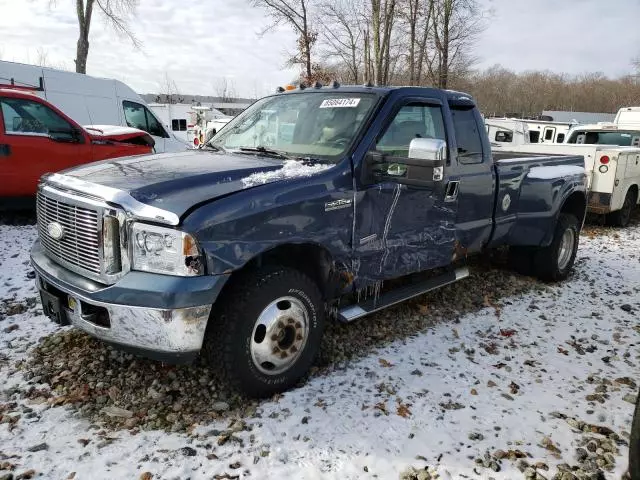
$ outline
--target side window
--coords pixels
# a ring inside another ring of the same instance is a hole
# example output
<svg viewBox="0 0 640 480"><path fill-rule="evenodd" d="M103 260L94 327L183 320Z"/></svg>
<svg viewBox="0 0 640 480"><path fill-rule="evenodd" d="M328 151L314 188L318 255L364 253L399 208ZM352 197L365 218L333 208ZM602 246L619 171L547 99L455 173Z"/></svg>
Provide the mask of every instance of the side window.
<svg viewBox="0 0 640 480"><path fill-rule="evenodd" d="M408 157L410 142L415 138L432 138L446 140L442 112L440 107L431 105L413 103L402 107L377 143L376 150L395 156L402 157Z"/></svg>
<svg viewBox="0 0 640 480"><path fill-rule="evenodd" d="M555 128L548 128L545 130L545 134L544 139L547 141L553 141L554 136L555 132Z"/></svg>
<svg viewBox="0 0 640 480"><path fill-rule="evenodd" d="M561 133L557 135L556 142L559 143L563 143L565 139L565 134Z"/></svg>
<svg viewBox="0 0 640 480"><path fill-rule="evenodd" d="M529 133L530 143L539 143L540 132L538 131L530 131Z"/></svg>
<svg viewBox="0 0 640 480"><path fill-rule="evenodd" d="M186 119L172 119L172 131L185 131L187 130L187 126Z"/></svg>
<svg viewBox="0 0 640 480"><path fill-rule="evenodd" d="M513 140L513 133L508 131L497 131L495 135L495 141L500 142L512 142Z"/></svg>
<svg viewBox="0 0 640 480"><path fill-rule="evenodd" d="M165 137L167 136L162 126L146 107L142 107L144 111L147 118L148 129L146 130L149 134L160 137Z"/></svg>
<svg viewBox="0 0 640 480"><path fill-rule="evenodd" d="M165 132L161 125L146 107L138 103L127 101L123 101L123 105L126 121L128 126L145 131L152 135L162 137L166 136Z"/></svg>
<svg viewBox="0 0 640 480"><path fill-rule="evenodd" d="M74 140L74 127L58 114L45 105L34 101L15 98L2 98L0 101L5 127L5 132L9 134L42 135L55 135L57 140Z"/></svg>
<svg viewBox="0 0 640 480"><path fill-rule="evenodd" d="M462 108L452 107L451 109L458 150L458 161L462 164L473 164L482 163L483 159L482 139L474 113L474 108Z"/></svg>

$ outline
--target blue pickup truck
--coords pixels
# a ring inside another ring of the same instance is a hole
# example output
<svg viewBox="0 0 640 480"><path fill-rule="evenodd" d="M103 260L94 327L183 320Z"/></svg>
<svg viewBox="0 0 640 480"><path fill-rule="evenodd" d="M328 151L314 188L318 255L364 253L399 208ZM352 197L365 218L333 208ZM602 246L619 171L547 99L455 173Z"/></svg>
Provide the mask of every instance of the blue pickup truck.
<svg viewBox="0 0 640 480"><path fill-rule="evenodd" d="M347 322L468 276L467 256L508 244L513 262L519 270L550 282L565 279L572 268L586 211L586 176L582 156L492 155L483 120L473 99L464 93L426 88L343 87L336 84L279 92L258 101L230 122L200 150L103 161L42 178L37 199L39 238L31 253L45 314L60 324L71 324L108 343L166 362L188 362L201 353L221 365L229 381L251 396L266 396L293 386L308 371L319 348L325 323L329 318Z"/></svg>

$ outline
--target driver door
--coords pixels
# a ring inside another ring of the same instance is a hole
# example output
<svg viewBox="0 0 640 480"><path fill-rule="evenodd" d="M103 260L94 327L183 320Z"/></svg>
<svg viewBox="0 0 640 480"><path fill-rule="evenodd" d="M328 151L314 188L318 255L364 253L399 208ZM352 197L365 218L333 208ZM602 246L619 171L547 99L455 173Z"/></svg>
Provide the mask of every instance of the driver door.
<svg viewBox="0 0 640 480"><path fill-rule="evenodd" d="M357 288L362 288L372 283L450 264L454 250L456 211L456 198L446 198L445 189L447 183L446 166L432 168L429 161L410 157L414 139L438 140L446 157L446 140L443 113L439 100L431 102L422 99L407 101L397 108L390 122L378 137L373 149L364 161L363 169L369 168L381 158L382 175L374 173L366 184L359 186L356 196L356 219L354 237L355 256L359 263Z"/></svg>

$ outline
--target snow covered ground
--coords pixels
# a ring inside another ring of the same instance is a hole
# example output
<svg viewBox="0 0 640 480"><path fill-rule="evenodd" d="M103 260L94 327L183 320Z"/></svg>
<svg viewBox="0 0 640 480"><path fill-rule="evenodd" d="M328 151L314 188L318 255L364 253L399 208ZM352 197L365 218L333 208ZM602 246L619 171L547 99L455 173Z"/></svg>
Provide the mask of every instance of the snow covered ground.
<svg viewBox="0 0 640 480"><path fill-rule="evenodd" d="M615 466L606 478L620 479L627 466L625 441L630 425L636 386L640 381L640 226L582 237L575 274L566 282L543 291L506 299L460 317L457 321L437 324L425 332L393 342L362 359L329 374L315 376L302 387L263 403L245 425L231 418L196 427L189 433L108 431L80 416L72 407L25 400L17 391L30 387L15 365L41 337L59 330L31 306L36 293L27 263L28 249L35 236L35 227L0 226L0 447L0 480L12 467L15 476L31 469L46 479L201 479L226 478L293 479L396 479L410 467L424 468L444 479L472 478L499 479L534 478L515 457L521 456L545 478L552 478L560 464L577 465L584 452L576 449L592 438L601 440L608 436L616 447L603 443L597 458L615 458ZM17 304L31 297L25 312Z"/></svg>

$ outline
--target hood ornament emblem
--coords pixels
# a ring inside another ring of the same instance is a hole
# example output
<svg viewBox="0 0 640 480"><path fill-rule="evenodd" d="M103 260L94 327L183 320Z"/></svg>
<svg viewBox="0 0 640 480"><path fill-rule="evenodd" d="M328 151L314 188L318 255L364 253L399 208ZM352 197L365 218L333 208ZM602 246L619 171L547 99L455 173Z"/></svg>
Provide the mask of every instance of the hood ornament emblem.
<svg viewBox="0 0 640 480"><path fill-rule="evenodd" d="M47 231L50 237L56 240L61 240L64 236L65 231L61 224L57 222L52 222L47 225Z"/></svg>

